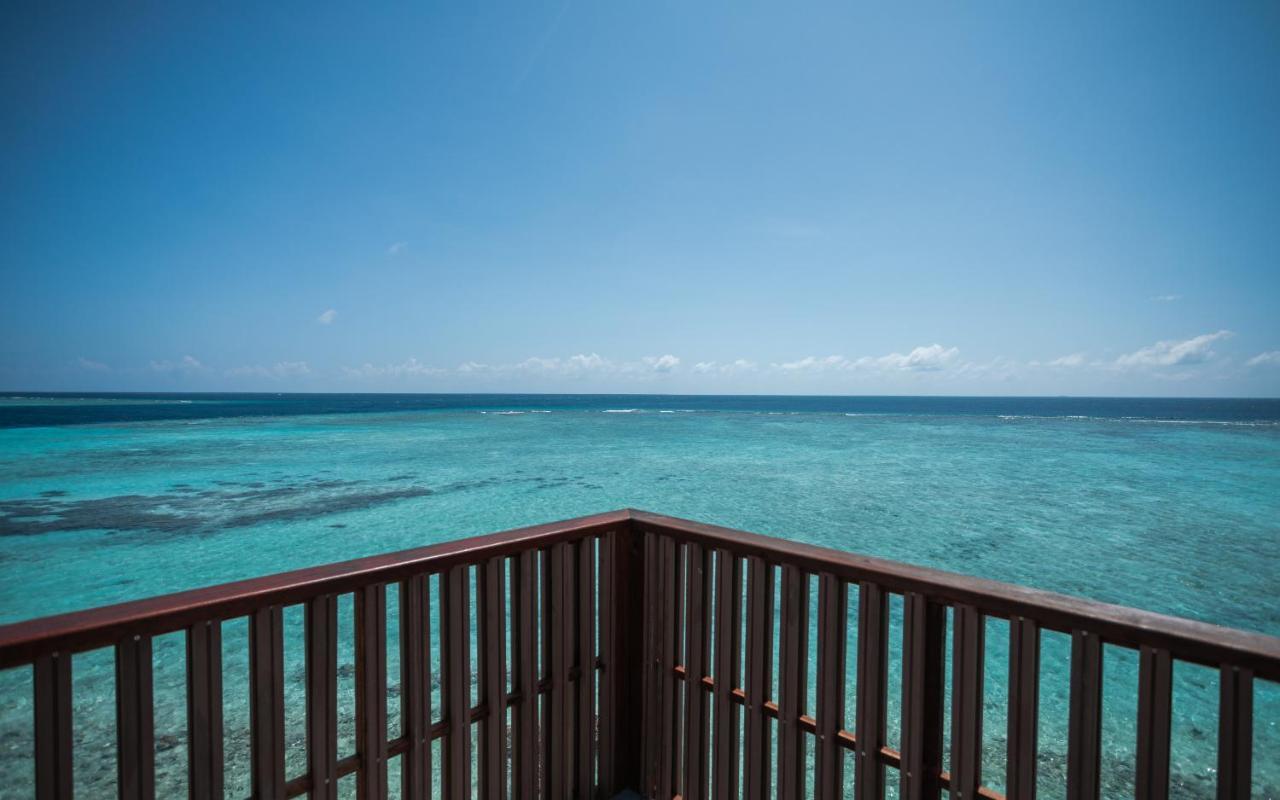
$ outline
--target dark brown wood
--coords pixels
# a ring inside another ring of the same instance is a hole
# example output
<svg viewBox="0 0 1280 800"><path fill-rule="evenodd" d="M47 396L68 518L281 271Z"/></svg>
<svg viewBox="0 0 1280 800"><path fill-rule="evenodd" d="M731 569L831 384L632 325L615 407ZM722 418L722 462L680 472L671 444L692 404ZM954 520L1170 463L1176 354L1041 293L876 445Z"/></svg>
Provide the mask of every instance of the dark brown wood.
<svg viewBox="0 0 1280 800"><path fill-rule="evenodd" d="M537 638L535 621L538 617L536 603L536 551L525 551L511 560L512 628L511 648L513 659L514 688L519 697L513 711L512 756L513 787L516 800L532 800L536 795L536 782L538 759L537 703L538 699L537 652Z"/></svg>
<svg viewBox="0 0 1280 800"><path fill-rule="evenodd" d="M362 798L377 800L388 795L386 742L387 738L386 687L387 672L386 659L386 593L384 584L372 584L355 593L356 646L355 650L356 712L356 746L361 768L357 775L357 794Z"/></svg>
<svg viewBox="0 0 1280 800"><path fill-rule="evenodd" d="M1008 617L1011 627L1008 789L1011 800L1035 797L1039 629L1072 632L1074 641L1068 775L1069 797L1098 797L1102 643L1141 650L1137 778L1141 795L1160 798L1168 794L1168 672L1176 659L1224 670L1219 769L1222 797L1247 796L1252 754L1252 680L1280 680L1280 639L817 548L640 512L624 511L0 627L0 668L35 664L37 697L37 794L58 797L70 771L70 712L64 725L53 708L74 652L119 644L118 726L122 796L149 796L143 670L132 642L187 628L189 779L192 798L222 794L221 620L250 615L252 775L256 797L325 796L322 765L284 781L281 608L347 592L368 598L370 588L402 580L402 603L415 576L462 568L512 556L514 596L518 561L540 550L559 554L556 580L544 569L545 608L530 602L529 647L544 646L545 677L520 678L517 597L512 600L512 781L538 781L538 739L546 745L543 780L558 771L560 796L592 796L597 764L601 793L634 786L652 795L702 796L709 776L716 797L735 794L737 734L723 732L743 705L744 794L754 798L770 792L770 719L778 719L783 746L777 754L782 795L798 794L804 760L784 747L815 737L818 760L814 789L829 793L832 744L871 762L856 791L862 800L883 794L883 766L901 766L904 797L928 796L927 781L913 781L929 758L913 750L916 733L931 740L935 713L906 698L908 683L931 680L928 654L912 656L914 633L905 633L903 754L884 748L882 721L865 736L861 679L857 736L831 727L826 693L835 690L823 655L817 681L823 700L810 715L803 712L807 678L793 688L800 702L787 703L787 658L807 661L807 653L787 651L799 631L782 628L782 696L768 698L772 638L772 563L786 563L793 572L874 586L882 602L889 591L924 598L922 652L932 639L929 608L961 607L957 618ZM464 584L464 599L457 603L465 647L443 647L447 706L451 663L466 658L464 697L456 713L431 726L424 701L423 725L413 726L410 677L402 674L404 735L387 742L385 727L385 599L377 657L359 651L358 670L379 660L383 677L356 680L366 707L381 707L381 726L358 720L360 758L328 759L336 776L360 773L361 793L381 797L386 758L422 761L429 739L441 736L448 761L465 742L467 772L448 787L470 793L470 724L480 722L484 734L505 716L483 689L479 706L470 699L470 595ZM972 686L982 652L973 627L957 626L956 727L978 729L979 735L957 735L954 768L936 775L936 786L988 800L998 795L977 785L982 685ZM737 626L722 617L742 614L740 592L724 588L729 572L714 580L717 603L711 604L704 560L701 596L686 594L693 577L682 561L686 547L729 564L747 561L770 592L749 595L745 677L724 659L742 658ZM328 735L311 715L332 712L334 703L308 702L308 752L314 754ZM548 714L543 726L529 713L530 745L520 744L521 708L541 704ZM633 544L618 552L601 539L598 574L590 543L598 536L624 536ZM715 606L716 664L709 663L709 612ZM405 766L407 797L426 770ZM820 607L819 650L827 646L826 598ZM867 707L883 711L883 674L871 676L881 687ZM481 783L493 785L490 759L482 755ZM715 706L714 739L703 725L709 703ZM493 736L481 736L482 752L494 752ZM640 558L640 542L653 542L648 558ZM558 618L561 630L553 648L550 634ZM860 670L867 640L864 630L859 647ZM887 650L882 630L877 653ZM599 624L599 649L591 638Z"/></svg>
<svg viewBox="0 0 1280 800"><path fill-rule="evenodd" d="M191 626L186 632L188 763L188 783L190 800L220 800L223 796L223 734L221 632L221 622L205 621Z"/></svg>
<svg viewBox="0 0 1280 800"><path fill-rule="evenodd" d="M595 623L596 618L595 597L595 571L594 538L587 538L575 544L577 559L576 633L577 645L576 720L575 785L577 797L587 800L594 797L595 741L595 716L594 712L596 680Z"/></svg>
<svg viewBox="0 0 1280 800"><path fill-rule="evenodd" d="M885 745L887 672L888 600L881 586L864 581L859 587L859 616L858 625L856 731L856 776L855 797L859 800L882 800L885 791L884 766L879 757L881 748Z"/></svg>
<svg viewBox="0 0 1280 800"><path fill-rule="evenodd" d="M904 599L902 712L901 733L901 782L900 797L904 800L937 800L941 790L940 775L942 771L946 616L946 608L919 594L910 593Z"/></svg>
<svg viewBox="0 0 1280 800"><path fill-rule="evenodd" d="M402 581L399 588L399 601L401 688L400 703L402 732L407 746L401 758L401 796L407 800L425 800L431 793L431 740L430 729L431 711L429 633L430 606L429 577L424 574Z"/></svg>
<svg viewBox="0 0 1280 800"><path fill-rule="evenodd" d="M778 740L778 800L796 800L804 796L804 774L806 766L806 733L799 723L800 717L806 714L808 645L809 595L808 576L792 565L784 564L782 568L782 586L780 648L780 690Z"/></svg>
<svg viewBox="0 0 1280 800"><path fill-rule="evenodd" d="M609 593L613 600L602 609L602 627L608 620L613 633L613 646L602 651L606 672L613 669L615 680L610 696L610 718L601 718L602 730L614 732L612 741L613 781L602 785L601 797L613 797L624 789L639 789L643 787L641 758L644 710L644 668L641 635L644 630L646 605L644 594L647 578L647 564L643 557L640 538L633 535L631 527L627 524L605 537L612 542ZM606 774L602 765L602 776Z"/></svg>
<svg viewBox="0 0 1280 800"><path fill-rule="evenodd" d="M747 651L745 708L745 762L744 787L746 800L765 800L771 796L772 748L766 705L770 698L772 682L774 602L774 569L761 557L753 556L748 559L749 571L747 587Z"/></svg>
<svg viewBox="0 0 1280 800"><path fill-rule="evenodd" d="M1010 649L1006 785L1009 800L1034 800L1036 795L1037 771L1038 712L1040 640L1039 628L1034 620L1021 617L1010 619Z"/></svg>
<svg viewBox="0 0 1280 800"><path fill-rule="evenodd" d="M710 554L696 543L690 543L686 551L686 619L685 664L688 675L699 682L706 674L709 651L708 625ZM708 720L705 692L685 689L685 745L683 799L688 800L702 800L707 794L707 744Z"/></svg>
<svg viewBox="0 0 1280 800"><path fill-rule="evenodd" d="M155 760L152 647L150 638L138 636L118 643L115 647L118 797L122 800L148 800L155 797Z"/></svg>
<svg viewBox="0 0 1280 800"><path fill-rule="evenodd" d="M741 557L756 555L775 562L784 561L811 573L827 571L850 583L872 582L896 593L919 592L947 605L967 604L981 609L989 617L1024 616L1035 619L1042 628L1069 633L1078 629L1092 631L1109 643L1134 648L1145 645L1169 650L1173 658L1216 667L1228 663L1253 670L1256 677L1280 682L1280 638L1117 606L964 575L882 560L803 543L792 538L782 539L640 511L630 512L638 533L654 532L683 541L697 541L707 548L728 547Z"/></svg>
<svg viewBox="0 0 1280 800"><path fill-rule="evenodd" d="M621 754L616 750L620 731L619 712L626 700L618 694L618 677L623 669L619 647L623 638L616 635L616 631L629 629L641 635L644 628L618 619L620 599L614 590L618 580L615 570L620 558L627 558L627 554L620 555L616 551L620 545L618 532L611 532L599 541L599 646L603 669L600 675L598 720L599 730L599 796L610 798L627 786L618 784L617 759ZM631 718L633 728L640 717L636 715ZM639 787L639 783L633 780L632 786ZM634 661L631 670L635 669Z"/></svg>
<svg viewBox="0 0 1280 800"><path fill-rule="evenodd" d="M305 631L306 711L308 771L312 800L336 800L338 777L336 773L337 756L337 599L334 595L324 595L307 602L305 609Z"/></svg>
<svg viewBox="0 0 1280 800"><path fill-rule="evenodd" d="M503 585L503 558L493 558L478 567L479 579L479 672L482 687L481 702L486 706L486 713L480 723L481 750L479 768L479 797L503 800L507 797L506 762L507 730L506 721L507 696L506 685L505 604Z"/></svg>
<svg viewBox="0 0 1280 800"><path fill-rule="evenodd" d="M1251 782L1253 719L1253 674L1250 670L1224 665L1220 670L1220 689L1217 800L1246 800L1251 795Z"/></svg>
<svg viewBox="0 0 1280 800"><path fill-rule="evenodd" d="M716 551L715 650L715 726L712 774L713 782L713 795L716 800L728 800L739 797L740 751L740 734L739 713L733 699L733 691L738 687L741 673L742 563L731 551L722 548Z"/></svg>
<svg viewBox="0 0 1280 800"><path fill-rule="evenodd" d="M660 701L663 696L663 683L671 678L664 670L666 665L661 644L665 599L662 592L663 580L662 542L656 535L648 535L641 538L644 553L643 644L644 651L643 698L642 774L640 788L643 795L649 797L657 796L661 757L662 729L662 715Z"/></svg>
<svg viewBox="0 0 1280 800"><path fill-rule="evenodd" d="M677 706L676 686L671 671L677 664L679 652L678 644L683 631L679 616L683 584L683 551L671 538L662 538L661 543L661 582L659 593L662 610L658 631L661 664L658 691L659 712L661 716L658 752L657 783L657 797L672 798L676 794L680 754L680 716Z"/></svg>
<svg viewBox="0 0 1280 800"><path fill-rule="evenodd" d="M283 797L285 785L283 683L283 632L282 609L278 606L270 606L257 610L250 618L250 694L252 783L255 798L270 800Z"/></svg>
<svg viewBox="0 0 1280 800"><path fill-rule="evenodd" d="M546 612L549 628L550 657L548 663L550 687L544 706L544 777L546 794L551 797L570 797L571 791L574 739L573 697L570 691L569 678L573 655L573 632L569 626L576 626L572 614L573 553L570 543L559 543L547 552L546 586L543 595L548 599Z"/></svg>
<svg viewBox="0 0 1280 800"><path fill-rule="evenodd" d="M983 693L984 685L985 621L980 611L971 605L955 606L953 626L954 637L952 667L952 708L950 794L952 800L974 800L981 785Z"/></svg>
<svg viewBox="0 0 1280 800"><path fill-rule="evenodd" d="M1095 632L1075 631L1072 638L1071 663L1071 685L1069 709L1067 796L1068 800L1097 800L1100 793L1100 769L1103 654L1101 642Z"/></svg>
<svg viewBox="0 0 1280 800"><path fill-rule="evenodd" d="M1136 796L1150 800L1167 800L1169 794L1172 688L1172 661L1168 652L1145 647L1140 650L1136 770Z"/></svg>
<svg viewBox="0 0 1280 800"><path fill-rule="evenodd" d="M847 585L829 573L822 573L819 580L818 659L818 672L816 721L817 725L816 765L817 779L815 784L817 800L839 800L843 793L843 767L844 755L837 736L844 726L848 608Z"/></svg>
<svg viewBox="0 0 1280 800"><path fill-rule="evenodd" d="M72 688L72 657L70 653L55 652L39 656L35 661L33 673L34 696L35 780L35 793L37 800L69 800L73 797L71 696Z"/></svg>
<svg viewBox="0 0 1280 800"><path fill-rule="evenodd" d="M441 578L441 623L443 642L441 650L444 671L443 682L444 712L447 729L443 749L444 795L450 800L470 800L472 794L471 753L470 685L471 681L470 650L469 567L459 565L450 568Z"/></svg>

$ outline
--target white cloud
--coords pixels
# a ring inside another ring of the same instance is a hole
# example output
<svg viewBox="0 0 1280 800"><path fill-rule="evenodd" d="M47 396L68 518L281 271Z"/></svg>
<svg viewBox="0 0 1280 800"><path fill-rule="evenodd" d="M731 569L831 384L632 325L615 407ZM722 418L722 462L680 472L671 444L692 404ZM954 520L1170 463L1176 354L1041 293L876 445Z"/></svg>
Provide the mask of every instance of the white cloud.
<svg viewBox="0 0 1280 800"><path fill-rule="evenodd" d="M809 356L796 361L780 363L772 366L786 372L820 372L850 369L856 365L843 356L835 355L824 357Z"/></svg>
<svg viewBox="0 0 1280 800"><path fill-rule="evenodd" d="M293 377L300 377L311 374L311 370L307 362L303 361L290 362L286 361L277 363L270 367L260 365L244 366L227 370L225 374L229 377L258 377L276 380Z"/></svg>
<svg viewBox="0 0 1280 800"><path fill-rule="evenodd" d="M1074 353L1051 360L1047 362L1047 366L1062 367L1078 367L1084 365L1086 361L1086 356L1082 353Z"/></svg>
<svg viewBox="0 0 1280 800"><path fill-rule="evenodd" d="M642 361L645 365L655 372L670 372L679 365L680 359L674 355L668 354L656 357L652 356L643 357Z"/></svg>
<svg viewBox="0 0 1280 800"><path fill-rule="evenodd" d="M596 353L577 354L568 358L558 358L530 357L516 364L489 366L472 364L476 367L484 366L484 371L499 372L509 372L516 371L535 374L572 375L613 370L614 366L612 362ZM464 365L459 370L466 372L481 371Z"/></svg>
<svg viewBox="0 0 1280 800"><path fill-rule="evenodd" d="M692 371L697 374L730 374L755 371L759 368L756 363L745 359L739 358L732 362L722 363L711 361L698 362L693 365Z"/></svg>
<svg viewBox="0 0 1280 800"><path fill-rule="evenodd" d="M377 365L367 362L359 367L343 367L343 373L349 377L358 378L422 376L429 376L445 374L448 370L424 364L412 357L407 360L398 364L391 364Z"/></svg>
<svg viewBox="0 0 1280 800"><path fill-rule="evenodd" d="M936 343L932 345L916 347L909 353L905 355L894 353L877 359L877 363L881 366L894 369L914 371L933 371L945 368L954 360L959 351L956 347L945 348Z"/></svg>
<svg viewBox="0 0 1280 800"><path fill-rule="evenodd" d="M336 318L337 314L335 309L330 308L325 310L319 314L316 320L319 324L326 325L333 323Z"/></svg>
<svg viewBox="0 0 1280 800"><path fill-rule="evenodd" d="M1245 364L1250 367L1259 366L1280 366L1280 350L1275 350L1261 353L1249 359Z"/></svg>
<svg viewBox="0 0 1280 800"><path fill-rule="evenodd" d="M771 366L786 373L849 371L905 371L909 372L938 371L949 367L954 363L959 351L956 347L947 348L937 343L926 346L919 346L905 354L897 352L878 357L865 356L852 360L840 355L821 357L810 356L796 361L779 363Z"/></svg>
<svg viewBox="0 0 1280 800"><path fill-rule="evenodd" d="M165 373L178 372L182 372L188 374L205 370L206 368L199 360L190 355L185 355L177 362L167 360L150 362L150 367L152 371Z"/></svg>
<svg viewBox="0 0 1280 800"><path fill-rule="evenodd" d="M1214 333L1205 334L1184 340L1170 340L1162 341L1129 354L1120 356L1116 361L1118 367L1164 367L1202 363L1212 358L1215 354L1212 348L1213 343L1226 339L1233 335L1231 331L1221 330Z"/></svg>
<svg viewBox="0 0 1280 800"><path fill-rule="evenodd" d="M578 370L594 370L607 369L612 365L609 361L595 353L587 355L583 354L574 355L568 359L568 364L571 369Z"/></svg>
<svg viewBox="0 0 1280 800"><path fill-rule="evenodd" d="M388 255L393 257L399 255L407 249L409 243L402 241L392 243L387 250Z"/></svg>
<svg viewBox="0 0 1280 800"><path fill-rule="evenodd" d="M1179 300L1182 296L1178 294L1163 294L1161 295L1157 295L1150 298L1152 302L1173 302Z"/></svg>
<svg viewBox="0 0 1280 800"><path fill-rule="evenodd" d="M78 358L78 365L85 370L100 372L105 372L110 370L110 366L104 363L83 357Z"/></svg>

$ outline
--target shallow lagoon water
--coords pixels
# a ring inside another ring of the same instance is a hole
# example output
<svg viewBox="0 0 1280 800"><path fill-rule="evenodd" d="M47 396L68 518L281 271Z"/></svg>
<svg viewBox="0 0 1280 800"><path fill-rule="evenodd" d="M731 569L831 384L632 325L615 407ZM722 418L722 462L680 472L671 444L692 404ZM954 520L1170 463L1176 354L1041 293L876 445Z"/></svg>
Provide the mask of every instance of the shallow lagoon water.
<svg viewBox="0 0 1280 800"><path fill-rule="evenodd" d="M869 554L1280 635L1280 403L1273 401L932 400L917 398L478 398L132 397L122 404L100 396L82 404L68 397L0 402L0 623L626 506L643 508ZM1175 675L1175 793L1212 797L1216 738L1216 675L1180 664ZM1104 771L1107 796L1131 796L1137 655L1108 647ZM176 793L184 783L181 642L177 635L156 642L161 785ZM1043 657L1041 794L1062 797L1068 642L1047 634ZM0 680L0 795L22 797L29 782L29 675L13 670ZM109 651L76 657L77 735L109 741L114 724ZM986 784L1003 787L1003 691L1008 625L992 619L987 632ZM1255 711L1255 796L1280 796L1280 692L1261 684ZM228 773L244 777L235 695L246 682L242 622L226 626ZM115 754L80 748L76 783L83 797L111 794ZM300 612L285 649L289 668L301 678ZM291 775L301 769L301 749L290 749ZM290 717L290 736L301 735L301 720ZM900 705L891 686L891 719Z"/></svg>

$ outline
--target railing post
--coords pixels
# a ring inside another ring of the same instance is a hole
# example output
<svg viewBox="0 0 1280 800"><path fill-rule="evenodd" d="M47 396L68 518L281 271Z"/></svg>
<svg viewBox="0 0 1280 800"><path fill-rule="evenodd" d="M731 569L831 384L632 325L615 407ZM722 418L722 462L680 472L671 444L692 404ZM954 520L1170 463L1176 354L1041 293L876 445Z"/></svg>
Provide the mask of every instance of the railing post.
<svg viewBox="0 0 1280 800"><path fill-rule="evenodd" d="M337 596L330 594L311 599L305 606L305 663L307 708L306 713L308 764L312 800L336 800L337 796L337 643L338 623Z"/></svg>
<svg viewBox="0 0 1280 800"><path fill-rule="evenodd" d="M1224 664L1220 670L1220 689L1217 797L1221 800L1248 800L1251 790L1252 733L1253 723L1253 674L1251 670Z"/></svg>
<svg viewBox="0 0 1280 800"><path fill-rule="evenodd" d="M188 764L189 800L212 800L223 797L223 739L221 622L209 620L188 627L186 635Z"/></svg>
<svg viewBox="0 0 1280 800"><path fill-rule="evenodd" d="M56 652L36 659L34 666L35 760L35 795L38 800L69 800L72 796L72 743L71 682L72 655L65 652Z"/></svg>
<svg viewBox="0 0 1280 800"><path fill-rule="evenodd" d="M1040 628L1034 620L1016 615L1010 619L1010 655L1008 683L1009 687L1007 725L1006 793L1009 800L1035 800L1037 777L1038 706L1040 659Z"/></svg>
<svg viewBox="0 0 1280 800"><path fill-rule="evenodd" d="M906 593L904 602L901 757L901 797L905 800L922 800L938 798L941 790L940 775L942 768L944 700L946 607L918 593Z"/></svg>
<svg viewBox="0 0 1280 800"><path fill-rule="evenodd" d="M254 796L263 800L285 797L284 739L283 646L282 608L277 605L261 607L250 618L250 701L252 781Z"/></svg>
<svg viewBox="0 0 1280 800"><path fill-rule="evenodd" d="M117 643L115 650L116 666L117 744L118 797L122 800L149 800L155 797L155 759L152 645L151 638L136 635Z"/></svg>

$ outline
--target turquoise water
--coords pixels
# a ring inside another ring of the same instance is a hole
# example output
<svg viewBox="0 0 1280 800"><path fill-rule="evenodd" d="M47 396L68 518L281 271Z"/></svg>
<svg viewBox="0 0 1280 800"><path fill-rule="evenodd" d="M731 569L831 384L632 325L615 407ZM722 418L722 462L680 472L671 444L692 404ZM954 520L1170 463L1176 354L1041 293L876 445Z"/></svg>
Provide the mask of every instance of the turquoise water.
<svg viewBox="0 0 1280 800"><path fill-rule="evenodd" d="M869 398L296 398L153 397L10 398L0 404L0 623L626 506L643 508L849 550L1280 635L1280 402ZM1216 674L1180 664L1175 675L1175 780L1179 796L1212 796L1216 735ZM1108 647L1104 772L1108 796L1131 796L1137 656ZM13 670L0 676L0 796L28 797L30 716L29 676ZM1066 638L1048 634L1044 646L1041 779L1044 797L1062 796L1061 774L1066 733ZM181 638L156 642L161 784L175 790L183 783ZM76 658L77 735L109 741L114 722L110 652ZM995 619L988 626L986 784L1003 787L1003 691L1008 626ZM1260 684L1256 710L1255 796L1280 797L1280 692ZM83 797L113 792L114 754L80 747L76 778ZM227 702L243 683L243 626L227 625ZM227 719L229 771L236 773L241 743L232 708ZM301 667L300 647L286 645L296 675Z"/></svg>

